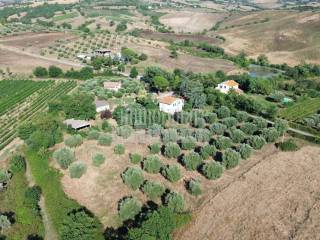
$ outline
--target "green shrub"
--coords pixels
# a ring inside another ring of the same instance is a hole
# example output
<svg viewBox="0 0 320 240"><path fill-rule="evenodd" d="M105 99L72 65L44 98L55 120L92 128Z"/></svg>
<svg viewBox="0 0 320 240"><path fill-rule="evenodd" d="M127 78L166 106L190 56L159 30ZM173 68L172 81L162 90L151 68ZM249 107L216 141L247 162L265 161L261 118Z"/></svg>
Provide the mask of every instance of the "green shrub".
<svg viewBox="0 0 320 240"><path fill-rule="evenodd" d="M218 118L217 119L217 114L215 113L207 113L204 117L205 121L209 124L212 124L216 122Z"/></svg>
<svg viewBox="0 0 320 240"><path fill-rule="evenodd" d="M178 134L176 129L166 129L161 132L161 138L164 143L175 142L178 140Z"/></svg>
<svg viewBox="0 0 320 240"><path fill-rule="evenodd" d="M132 127L128 125L123 125L125 126L120 126L116 128L116 133L119 137L120 136L124 138L128 138L133 132L133 128Z"/></svg>
<svg viewBox="0 0 320 240"><path fill-rule="evenodd" d="M248 143L253 149L258 150L262 148L266 143L265 139L263 137L259 136L252 136L248 139Z"/></svg>
<svg viewBox="0 0 320 240"><path fill-rule="evenodd" d="M238 150L240 154L242 159L247 159L251 156L252 152L252 150L253 150L251 146L247 144L241 144Z"/></svg>
<svg viewBox="0 0 320 240"><path fill-rule="evenodd" d="M235 115L235 116L239 122L244 122L248 120L249 118L249 114L247 112L241 111L237 111Z"/></svg>
<svg viewBox="0 0 320 240"><path fill-rule="evenodd" d="M131 155L130 153L130 162L134 164L139 164L142 160L142 156L140 154L136 153L132 153Z"/></svg>
<svg viewBox="0 0 320 240"><path fill-rule="evenodd" d="M195 138L191 137L188 137L181 139L181 148L184 150L190 150L195 148L196 146L196 142Z"/></svg>
<svg viewBox="0 0 320 240"><path fill-rule="evenodd" d="M187 186L187 188L190 194L197 196L201 194L202 193L201 188L200 182L192 179L193 180L188 181Z"/></svg>
<svg viewBox="0 0 320 240"><path fill-rule="evenodd" d="M243 132L249 135L253 135L258 129L256 125L252 123L248 122L247 122L243 124L240 128Z"/></svg>
<svg viewBox="0 0 320 240"><path fill-rule="evenodd" d="M212 180L215 179L217 179L221 177L223 173L223 166L219 163L214 161L210 161L210 162L204 164L202 168L202 172L205 177Z"/></svg>
<svg viewBox="0 0 320 240"><path fill-rule="evenodd" d="M169 193L165 196L165 205L170 209L175 212L182 212L184 211L184 207L185 205L183 196L177 193L173 192Z"/></svg>
<svg viewBox="0 0 320 240"><path fill-rule="evenodd" d="M203 128L205 125L205 119L200 117L198 117L194 119L193 122L193 126L197 128Z"/></svg>
<svg viewBox="0 0 320 240"><path fill-rule="evenodd" d="M279 135L279 133L276 128L270 127L272 128L268 128L262 129L261 133L263 137L266 141L270 143L274 142L278 139Z"/></svg>
<svg viewBox="0 0 320 240"><path fill-rule="evenodd" d="M108 133L112 132L112 127L108 121L106 120L105 119L102 123L102 127L101 125L103 131L106 132L110 132Z"/></svg>
<svg viewBox="0 0 320 240"><path fill-rule="evenodd" d="M114 153L118 155L123 155L125 152L125 148L123 144L117 144L114 148Z"/></svg>
<svg viewBox="0 0 320 240"><path fill-rule="evenodd" d="M215 147L216 145L217 149L222 150L229 148L232 146L232 140L230 138L223 136L218 136L218 137L215 142Z"/></svg>
<svg viewBox="0 0 320 240"><path fill-rule="evenodd" d="M77 161L72 163L71 164L69 168L69 173L71 178L81 178L82 175L85 174L85 173L87 169L85 163L81 161Z"/></svg>
<svg viewBox="0 0 320 240"><path fill-rule="evenodd" d="M119 213L119 218L123 221L129 220L129 219L133 220L140 212L142 208L142 205L140 201L135 198L131 197L129 197L120 201L119 204L118 208L119 210L118 215Z"/></svg>
<svg viewBox="0 0 320 240"><path fill-rule="evenodd" d="M200 154L203 160L207 160L211 155L212 157L216 154L216 150L217 151L215 146L213 145L208 144L204 146L203 146L200 151Z"/></svg>
<svg viewBox="0 0 320 240"><path fill-rule="evenodd" d="M194 130L190 128L183 128L179 129L179 136L183 138L189 137L194 135Z"/></svg>
<svg viewBox="0 0 320 240"><path fill-rule="evenodd" d="M219 123L215 123L210 126L210 130L213 134L217 135L221 135L226 131L227 127L226 125Z"/></svg>
<svg viewBox="0 0 320 240"><path fill-rule="evenodd" d="M10 170L14 173L19 172L25 172L26 168L26 162L24 157L20 155L15 155L11 157L10 162L10 168L9 166Z"/></svg>
<svg viewBox="0 0 320 240"><path fill-rule="evenodd" d="M236 118L234 117L228 117L223 119L222 118L222 123L228 127L229 128L236 126L238 122Z"/></svg>
<svg viewBox="0 0 320 240"><path fill-rule="evenodd" d="M288 130L289 126L287 121L283 120L281 120L277 119L275 122L274 126L277 130L280 136L281 135L282 135Z"/></svg>
<svg viewBox="0 0 320 240"><path fill-rule="evenodd" d="M223 154L222 157L222 162L226 169L230 169L235 167L239 164L241 157L239 153L231 149L226 149Z"/></svg>
<svg viewBox="0 0 320 240"><path fill-rule="evenodd" d="M123 180L126 185L134 190L137 190L142 184L144 180L143 174L141 170L137 168L133 167L128 167L126 171L121 174L121 176Z"/></svg>
<svg viewBox="0 0 320 240"><path fill-rule="evenodd" d="M242 142L245 138L245 136L244 132L239 129L233 128L231 129L230 129L229 133L230 137L234 143L238 143Z"/></svg>
<svg viewBox="0 0 320 240"><path fill-rule="evenodd" d="M182 176L181 173L180 168L176 165L169 165L165 167L162 171L163 176L167 178L170 182L176 182L180 180Z"/></svg>
<svg viewBox="0 0 320 240"><path fill-rule="evenodd" d="M228 117L230 117L230 113L231 113L229 108L225 106L221 106L216 112L218 116L220 119Z"/></svg>
<svg viewBox="0 0 320 240"><path fill-rule="evenodd" d="M156 143L149 145L149 150L151 154L158 154L161 150L161 145L159 143Z"/></svg>
<svg viewBox="0 0 320 240"><path fill-rule="evenodd" d="M61 168L66 169L67 169L72 162L76 160L75 159L74 153L69 147L65 147L57 150L53 153L53 157L57 162L60 166Z"/></svg>
<svg viewBox="0 0 320 240"><path fill-rule="evenodd" d="M143 162L143 169L149 173L159 173L162 166L162 162L160 160L158 156L154 155L149 155L151 156L147 156Z"/></svg>
<svg viewBox="0 0 320 240"><path fill-rule="evenodd" d="M105 157L103 154L98 153L93 156L92 161L94 166L98 167L104 163L106 158Z"/></svg>
<svg viewBox="0 0 320 240"><path fill-rule="evenodd" d="M143 192L152 200L154 200L160 197L164 194L165 190L164 186L158 183L157 183L150 181L146 181L143 186L142 189Z"/></svg>
<svg viewBox="0 0 320 240"><path fill-rule="evenodd" d="M97 130L95 129L93 129L89 131L87 138L91 140L98 140L100 135L100 132Z"/></svg>
<svg viewBox="0 0 320 240"><path fill-rule="evenodd" d="M210 140L211 136L211 132L207 129L196 129L194 132L194 136L197 141L200 142L208 142Z"/></svg>
<svg viewBox="0 0 320 240"><path fill-rule="evenodd" d="M78 135L73 135L68 138L65 140L65 144L69 147L75 147L79 146L83 143L83 139L81 135L77 134Z"/></svg>
<svg viewBox="0 0 320 240"><path fill-rule="evenodd" d="M297 145L294 141L293 139L288 139L290 140L287 140L283 142L278 143L277 145L281 150L282 151L288 152L289 151L294 151L298 150L298 146Z"/></svg>
<svg viewBox="0 0 320 240"><path fill-rule="evenodd" d="M202 159L200 155L199 154L195 152L192 152L187 155L184 155L182 161L187 170L197 170L198 168L201 164L202 163Z"/></svg>
<svg viewBox="0 0 320 240"><path fill-rule="evenodd" d="M163 129L161 125L158 124L154 124L150 126L147 131L148 134L155 137L156 136L160 136L162 129Z"/></svg>
<svg viewBox="0 0 320 240"><path fill-rule="evenodd" d="M101 134L98 139L98 141L99 145L108 146L110 146L112 142L112 136L108 134Z"/></svg>
<svg viewBox="0 0 320 240"><path fill-rule="evenodd" d="M170 142L166 144L165 147L164 155L169 158L176 158L180 155L181 151L179 145L176 143L174 143Z"/></svg>
<svg viewBox="0 0 320 240"><path fill-rule="evenodd" d="M258 129L262 129L267 127L268 126L268 122L263 118L262 117L258 117L253 119L253 123L257 126Z"/></svg>

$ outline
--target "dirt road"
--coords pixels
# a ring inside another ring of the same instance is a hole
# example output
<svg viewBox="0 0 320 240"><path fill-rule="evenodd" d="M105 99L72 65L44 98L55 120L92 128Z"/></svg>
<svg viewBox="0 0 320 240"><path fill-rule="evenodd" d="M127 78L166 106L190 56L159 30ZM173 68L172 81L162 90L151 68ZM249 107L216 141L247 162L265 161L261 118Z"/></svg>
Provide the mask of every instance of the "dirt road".
<svg viewBox="0 0 320 240"><path fill-rule="evenodd" d="M320 223L320 190L319 186L320 180L320 147L306 146L296 152L287 153L283 152L276 152L259 161L245 172L239 175L235 178L225 178L216 184L221 186L219 191L214 191L207 197L205 202L194 212L195 218L191 223L177 234L176 239L210 240L247 239L273 239L319 239Z"/></svg>

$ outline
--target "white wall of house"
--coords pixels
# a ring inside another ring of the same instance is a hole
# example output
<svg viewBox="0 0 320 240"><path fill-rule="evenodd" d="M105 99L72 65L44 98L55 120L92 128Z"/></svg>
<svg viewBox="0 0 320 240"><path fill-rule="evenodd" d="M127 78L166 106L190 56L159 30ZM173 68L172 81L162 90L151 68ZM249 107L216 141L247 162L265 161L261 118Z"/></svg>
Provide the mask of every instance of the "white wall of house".
<svg viewBox="0 0 320 240"><path fill-rule="evenodd" d="M237 89L240 87L236 86L229 86L225 84L221 83L222 84L217 84L219 85L215 88L218 90L223 93L227 93L232 89Z"/></svg>
<svg viewBox="0 0 320 240"><path fill-rule="evenodd" d="M177 100L171 104L169 104L161 103L160 101L159 105L160 111L165 112L170 114L174 114L176 112L181 112L183 108L184 104L184 101L181 99L179 99Z"/></svg>
<svg viewBox="0 0 320 240"><path fill-rule="evenodd" d="M100 106L96 108L96 112L99 113L110 109L111 108L107 105L105 106Z"/></svg>

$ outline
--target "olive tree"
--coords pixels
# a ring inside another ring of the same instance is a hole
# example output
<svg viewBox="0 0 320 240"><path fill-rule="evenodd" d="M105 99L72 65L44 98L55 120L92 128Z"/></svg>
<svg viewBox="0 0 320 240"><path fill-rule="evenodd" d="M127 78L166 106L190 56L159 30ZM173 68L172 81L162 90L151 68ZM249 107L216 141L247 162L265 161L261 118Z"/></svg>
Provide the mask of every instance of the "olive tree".
<svg viewBox="0 0 320 240"><path fill-rule="evenodd" d="M142 208L142 205L140 201L133 197L129 197L122 199L119 203L118 210L119 218L123 221L129 220L129 219L133 220L140 212Z"/></svg>
<svg viewBox="0 0 320 240"><path fill-rule="evenodd" d="M131 126L127 125L122 125L124 126L120 126L116 128L116 133L117 135L122 137L124 138L128 138L133 132L133 128Z"/></svg>
<svg viewBox="0 0 320 240"><path fill-rule="evenodd" d="M132 167L128 167L121 175L121 176L123 180L126 185L134 190L137 190L142 184L144 180L143 174L141 170L138 168Z"/></svg>
<svg viewBox="0 0 320 240"><path fill-rule="evenodd" d="M164 155L169 158L176 158L180 155L181 151L181 150L178 144L176 143L175 143L170 142L165 145Z"/></svg>
<svg viewBox="0 0 320 240"><path fill-rule="evenodd" d="M172 142L176 142L178 139L178 134L176 129L166 129L161 132L161 138L164 143Z"/></svg>
<svg viewBox="0 0 320 240"><path fill-rule="evenodd" d="M261 133L264 139L269 143L275 142L278 138L279 137L279 133L276 128L272 127L270 128L268 128L262 129Z"/></svg>
<svg viewBox="0 0 320 240"><path fill-rule="evenodd" d="M146 172L151 173L159 173L162 166L162 162L160 160L158 156L154 155L149 155L151 156L147 156L143 162L143 168Z"/></svg>
<svg viewBox="0 0 320 240"><path fill-rule="evenodd" d="M208 142L210 140L211 136L211 132L207 129L196 129L194 132L194 136L197 141L200 142Z"/></svg>
<svg viewBox="0 0 320 240"><path fill-rule="evenodd" d="M169 165L165 167L162 171L162 175L167 178L170 182L176 182L180 180L182 176L181 173L180 168L176 165Z"/></svg>
<svg viewBox="0 0 320 240"><path fill-rule="evenodd" d="M247 122L243 124L240 128L243 132L249 135L251 135L255 133L258 129L258 127L253 123Z"/></svg>
<svg viewBox="0 0 320 240"><path fill-rule="evenodd" d="M221 123L214 123L210 126L210 130L213 134L217 135L221 135L226 131L227 127L227 126Z"/></svg>
<svg viewBox="0 0 320 240"><path fill-rule="evenodd" d="M247 144L241 144L239 148L238 147L238 151L240 154L242 159L248 159L251 155L253 150L251 146Z"/></svg>
<svg viewBox="0 0 320 240"><path fill-rule="evenodd" d="M245 136L244 132L239 129L233 128L231 129L230 129L229 133L230 137L234 143L238 143L242 142L245 138Z"/></svg>
<svg viewBox="0 0 320 240"><path fill-rule="evenodd" d="M200 152L200 154L203 160L207 160L210 156L214 157L214 154L215 156L217 150L215 146L213 145L208 144L201 147Z"/></svg>
<svg viewBox="0 0 320 240"><path fill-rule="evenodd" d="M215 142L215 147L216 145L217 149L222 150L229 148L232 146L232 140L230 138L223 136L218 136L218 137Z"/></svg>
<svg viewBox="0 0 320 240"><path fill-rule="evenodd" d="M66 169L68 168L71 163L75 161L75 156L73 151L68 147L63 147L65 148L61 148L55 151L54 150L53 157L57 162L61 168Z"/></svg>
<svg viewBox="0 0 320 240"><path fill-rule="evenodd" d="M143 192L152 200L154 200L160 197L164 194L165 190L164 186L161 184L154 182L150 181L146 181L143 186L142 189Z"/></svg>
<svg viewBox="0 0 320 240"><path fill-rule="evenodd" d="M223 119L222 118L222 123L228 127L229 128L233 127L237 125L238 121L235 117L228 117Z"/></svg>
<svg viewBox="0 0 320 240"><path fill-rule="evenodd" d="M241 157L239 153L234 150L229 148L225 150L222 156L222 162L226 169L230 169L235 167L239 164Z"/></svg>
<svg viewBox="0 0 320 240"><path fill-rule="evenodd" d="M3 231L9 229L11 227L11 223L9 219L6 215L0 214L0 230Z"/></svg>
<svg viewBox="0 0 320 240"><path fill-rule="evenodd" d="M81 178L82 175L86 173L87 168L85 163L81 161L75 161L77 162L73 162L69 167L69 173L71 178Z"/></svg>
<svg viewBox="0 0 320 240"><path fill-rule="evenodd" d="M185 206L184 199L182 195L174 192L170 192L172 193L168 193L165 197L165 205L170 209L175 212L183 212Z"/></svg>
<svg viewBox="0 0 320 240"><path fill-rule="evenodd" d="M134 164L139 164L142 160L142 156L140 154L136 153L132 153L131 155L130 153L130 162Z"/></svg>
<svg viewBox="0 0 320 240"><path fill-rule="evenodd" d="M213 180L221 177L223 173L223 166L219 163L215 161L211 161L206 163L202 166L202 172L205 177L211 180Z"/></svg>
<svg viewBox="0 0 320 240"><path fill-rule="evenodd" d="M98 141L99 145L106 146L110 146L112 142L112 136L109 134L102 134L98 137Z"/></svg>
<svg viewBox="0 0 320 240"><path fill-rule="evenodd" d="M189 150L194 149L196 145L196 141L194 137L188 136L190 137L182 138L181 141L181 148L184 150Z"/></svg>
<svg viewBox="0 0 320 240"><path fill-rule="evenodd" d="M247 142L253 149L258 150L262 148L266 143L265 139L261 136L254 135L256 136L251 136L248 140Z"/></svg>
<svg viewBox="0 0 320 240"><path fill-rule="evenodd" d="M190 194L197 196L201 194L202 192L200 182L192 179L189 182L188 180L187 187L187 188Z"/></svg>
<svg viewBox="0 0 320 240"><path fill-rule="evenodd" d="M105 157L104 155L100 153L96 153L92 158L92 162L94 166L98 167L104 163L106 158Z"/></svg>
<svg viewBox="0 0 320 240"><path fill-rule="evenodd" d="M217 114L220 119L228 117L230 117L231 112L229 108L225 106L221 106L216 112Z"/></svg>
<svg viewBox="0 0 320 240"><path fill-rule="evenodd" d="M151 154L158 154L161 150L161 145L158 143L154 143L150 145L149 146L149 150Z"/></svg>
<svg viewBox="0 0 320 240"><path fill-rule="evenodd" d="M186 169L191 171L192 170L196 170L200 166L202 162L202 158L201 157L198 153L194 152L192 152L187 155L184 155L182 160L183 164L186 168Z"/></svg>
<svg viewBox="0 0 320 240"><path fill-rule="evenodd" d="M125 152L125 146L122 144L117 144L114 148L114 153L117 155L123 155Z"/></svg>

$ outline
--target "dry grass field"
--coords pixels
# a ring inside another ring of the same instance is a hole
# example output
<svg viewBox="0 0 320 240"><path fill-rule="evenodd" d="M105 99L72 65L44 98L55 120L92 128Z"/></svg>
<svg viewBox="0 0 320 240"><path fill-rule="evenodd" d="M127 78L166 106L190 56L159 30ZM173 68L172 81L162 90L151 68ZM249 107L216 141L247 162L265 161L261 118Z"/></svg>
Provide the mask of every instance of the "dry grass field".
<svg viewBox="0 0 320 240"><path fill-rule="evenodd" d="M219 180L212 184L211 191L201 205L194 213L194 220L180 232L176 234L176 239L214 240L243 239L317 239L320 228L320 192L319 188L320 178L319 174L320 168L320 147L305 146L298 151L290 153L278 152L269 145L264 151L245 162L238 168L228 172Z"/></svg>
<svg viewBox="0 0 320 240"><path fill-rule="evenodd" d="M209 30L214 26L216 22L221 20L225 17L225 13L214 13L204 12L190 11L184 10L182 11L172 11L165 15L160 18L160 22L172 28L175 32L179 33L182 32L186 33L190 32L192 33L201 32L206 29Z"/></svg>
<svg viewBox="0 0 320 240"><path fill-rule="evenodd" d="M265 11L256 13L235 15L222 24L219 34L223 35L227 40L223 45L227 52L235 54L243 50L253 57L255 57L260 54L266 54L273 63L287 63L290 65L295 65L304 61L314 63L320 63L320 33L319 29L320 23L320 17L319 13L307 12L285 11ZM270 19L262 24L262 21L265 19Z"/></svg>

